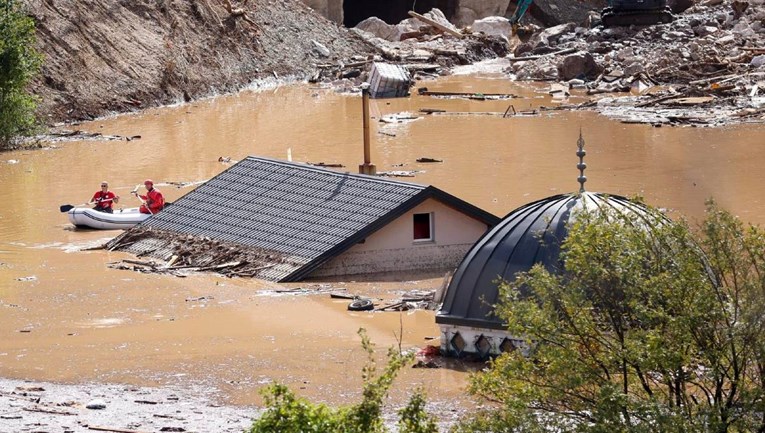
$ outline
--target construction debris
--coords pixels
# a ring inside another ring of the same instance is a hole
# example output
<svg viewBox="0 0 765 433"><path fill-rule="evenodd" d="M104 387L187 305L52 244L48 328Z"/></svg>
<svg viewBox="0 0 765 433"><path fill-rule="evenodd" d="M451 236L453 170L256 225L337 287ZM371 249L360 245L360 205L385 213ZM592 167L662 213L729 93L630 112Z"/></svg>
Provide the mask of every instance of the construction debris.
<svg viewBox="0 0 765 433"><path fill-rule="evenodd" d="M146 256L154 257L154 260L140 260L126 259L108 264L111 268L129 270L145 273L157 273L185 277L194 272L212 272L229 277L257 277L261 272L284 262L284 257L276 253L236 244L229 244L224 242L136 227L127 232L115 243L109 246L109 250L120 250L132 252L140 258Z"/></svg>
<svg viewBox="0 0 765 433"><path fill-rule="evenodd" d="M446 98L464 98L474 100L499 100L517 98L517 95L506 93L479 93L457 92L429 91L427 87L418 88L418 94L425 96L430 96Z"/></svg>
<svg viewBox="0 0 765 433"><path fill-rule="evenodd" d="M624 122L677 125L718 125L765 120L765 114L757 98L759 93L757 83L765 77L765 57L758 59L765 51L765 8L761 5L750 7L735 6L726 1L715 5L699 4L678 15L673 23L639 27L588 28L567 24L546 29L533 35L529 41L516 46L507 71L512 78L520 80L550 80L570 86L583 88L588 95L598 95L592 104L566 107L572 109L594 109Z"/></svg>

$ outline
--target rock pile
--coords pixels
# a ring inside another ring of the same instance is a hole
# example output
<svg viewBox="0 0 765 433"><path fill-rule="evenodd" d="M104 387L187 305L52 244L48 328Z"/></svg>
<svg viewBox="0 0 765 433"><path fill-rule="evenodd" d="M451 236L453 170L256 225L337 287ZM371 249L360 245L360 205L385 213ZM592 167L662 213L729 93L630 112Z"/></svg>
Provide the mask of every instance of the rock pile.
<svg viewBox="0 0 765 433"><path fill-rule="evenodd" d="M736 0L712 5L707 3L693 6L670 23L643 27L586 28L575 24L563 24L535 33L529 41L516 46L507 73L517 80L562 81L572 87L585 89L588 94L630 92L630 96L599 98L596 106L604 112L630 122L681 124L718 124L742 121L765 121L765 9L761 1L749 3Z"/></svg>

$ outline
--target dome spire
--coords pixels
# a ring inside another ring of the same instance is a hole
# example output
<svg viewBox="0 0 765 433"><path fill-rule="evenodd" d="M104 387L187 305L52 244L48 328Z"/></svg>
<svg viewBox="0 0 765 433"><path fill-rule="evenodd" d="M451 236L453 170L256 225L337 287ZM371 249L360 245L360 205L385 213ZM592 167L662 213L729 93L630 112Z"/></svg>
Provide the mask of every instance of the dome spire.
<svg viewBox="0 0 765 433"><path fill-rule="evenodd" d="M584 171L587 166L584 162L584 156L586 155L586 151L584 149L585 142L582 136L582 132L580 127L580 132L579 137L577 143L578 149L576 154L579 158L579 163L576 165L580 172L578 179L577 179L580 184L579 194L585 192L584 184L587 180L586 176L584 175Z"/></svg>

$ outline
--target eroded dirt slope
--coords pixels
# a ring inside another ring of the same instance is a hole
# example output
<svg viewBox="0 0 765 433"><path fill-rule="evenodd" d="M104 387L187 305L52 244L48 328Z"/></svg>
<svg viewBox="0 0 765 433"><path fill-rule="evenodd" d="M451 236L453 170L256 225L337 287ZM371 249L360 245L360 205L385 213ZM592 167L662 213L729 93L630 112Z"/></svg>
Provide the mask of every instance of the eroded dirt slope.
<svg viewBox="0 0 765 433"><path fill-rule="evenodd" d="M26 4L37 25L39 50L46 56L42 73L32 90L41 97L40 110L47 122L93 118L113 112L131 111L236 90L255 80L267 78L304 77L314 71L316 65L368 54L370 48L358 37L319 15L299 1L269 1L229 2L225 0L129 0L111 1L89 0L68 1L52 0L27 0Z"/></svg>

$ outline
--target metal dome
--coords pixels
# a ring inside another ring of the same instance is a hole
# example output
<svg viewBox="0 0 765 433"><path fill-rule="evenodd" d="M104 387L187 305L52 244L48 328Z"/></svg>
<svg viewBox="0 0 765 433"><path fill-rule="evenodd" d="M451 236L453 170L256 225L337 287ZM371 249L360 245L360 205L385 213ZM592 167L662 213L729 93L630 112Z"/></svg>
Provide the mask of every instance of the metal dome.
<svg viewBox="0 0 765 433"><path fill-rule="evenodd" d="M647 207L621 196L580 191L582 192L552 196L523 206L511 212L496 226L479 240L467 254L457 269L445 293L442 307L436 317L438 324L495 329L504 329L502 321L492 313L499 296L499 280L512 281L518 272L528 271L534 264L540 263L553 273L563 268L560 262L560 246L567 233L568 224L576 218L577 210L612 207L620 213L637 213L645 216L651 212Z"/></svg>

